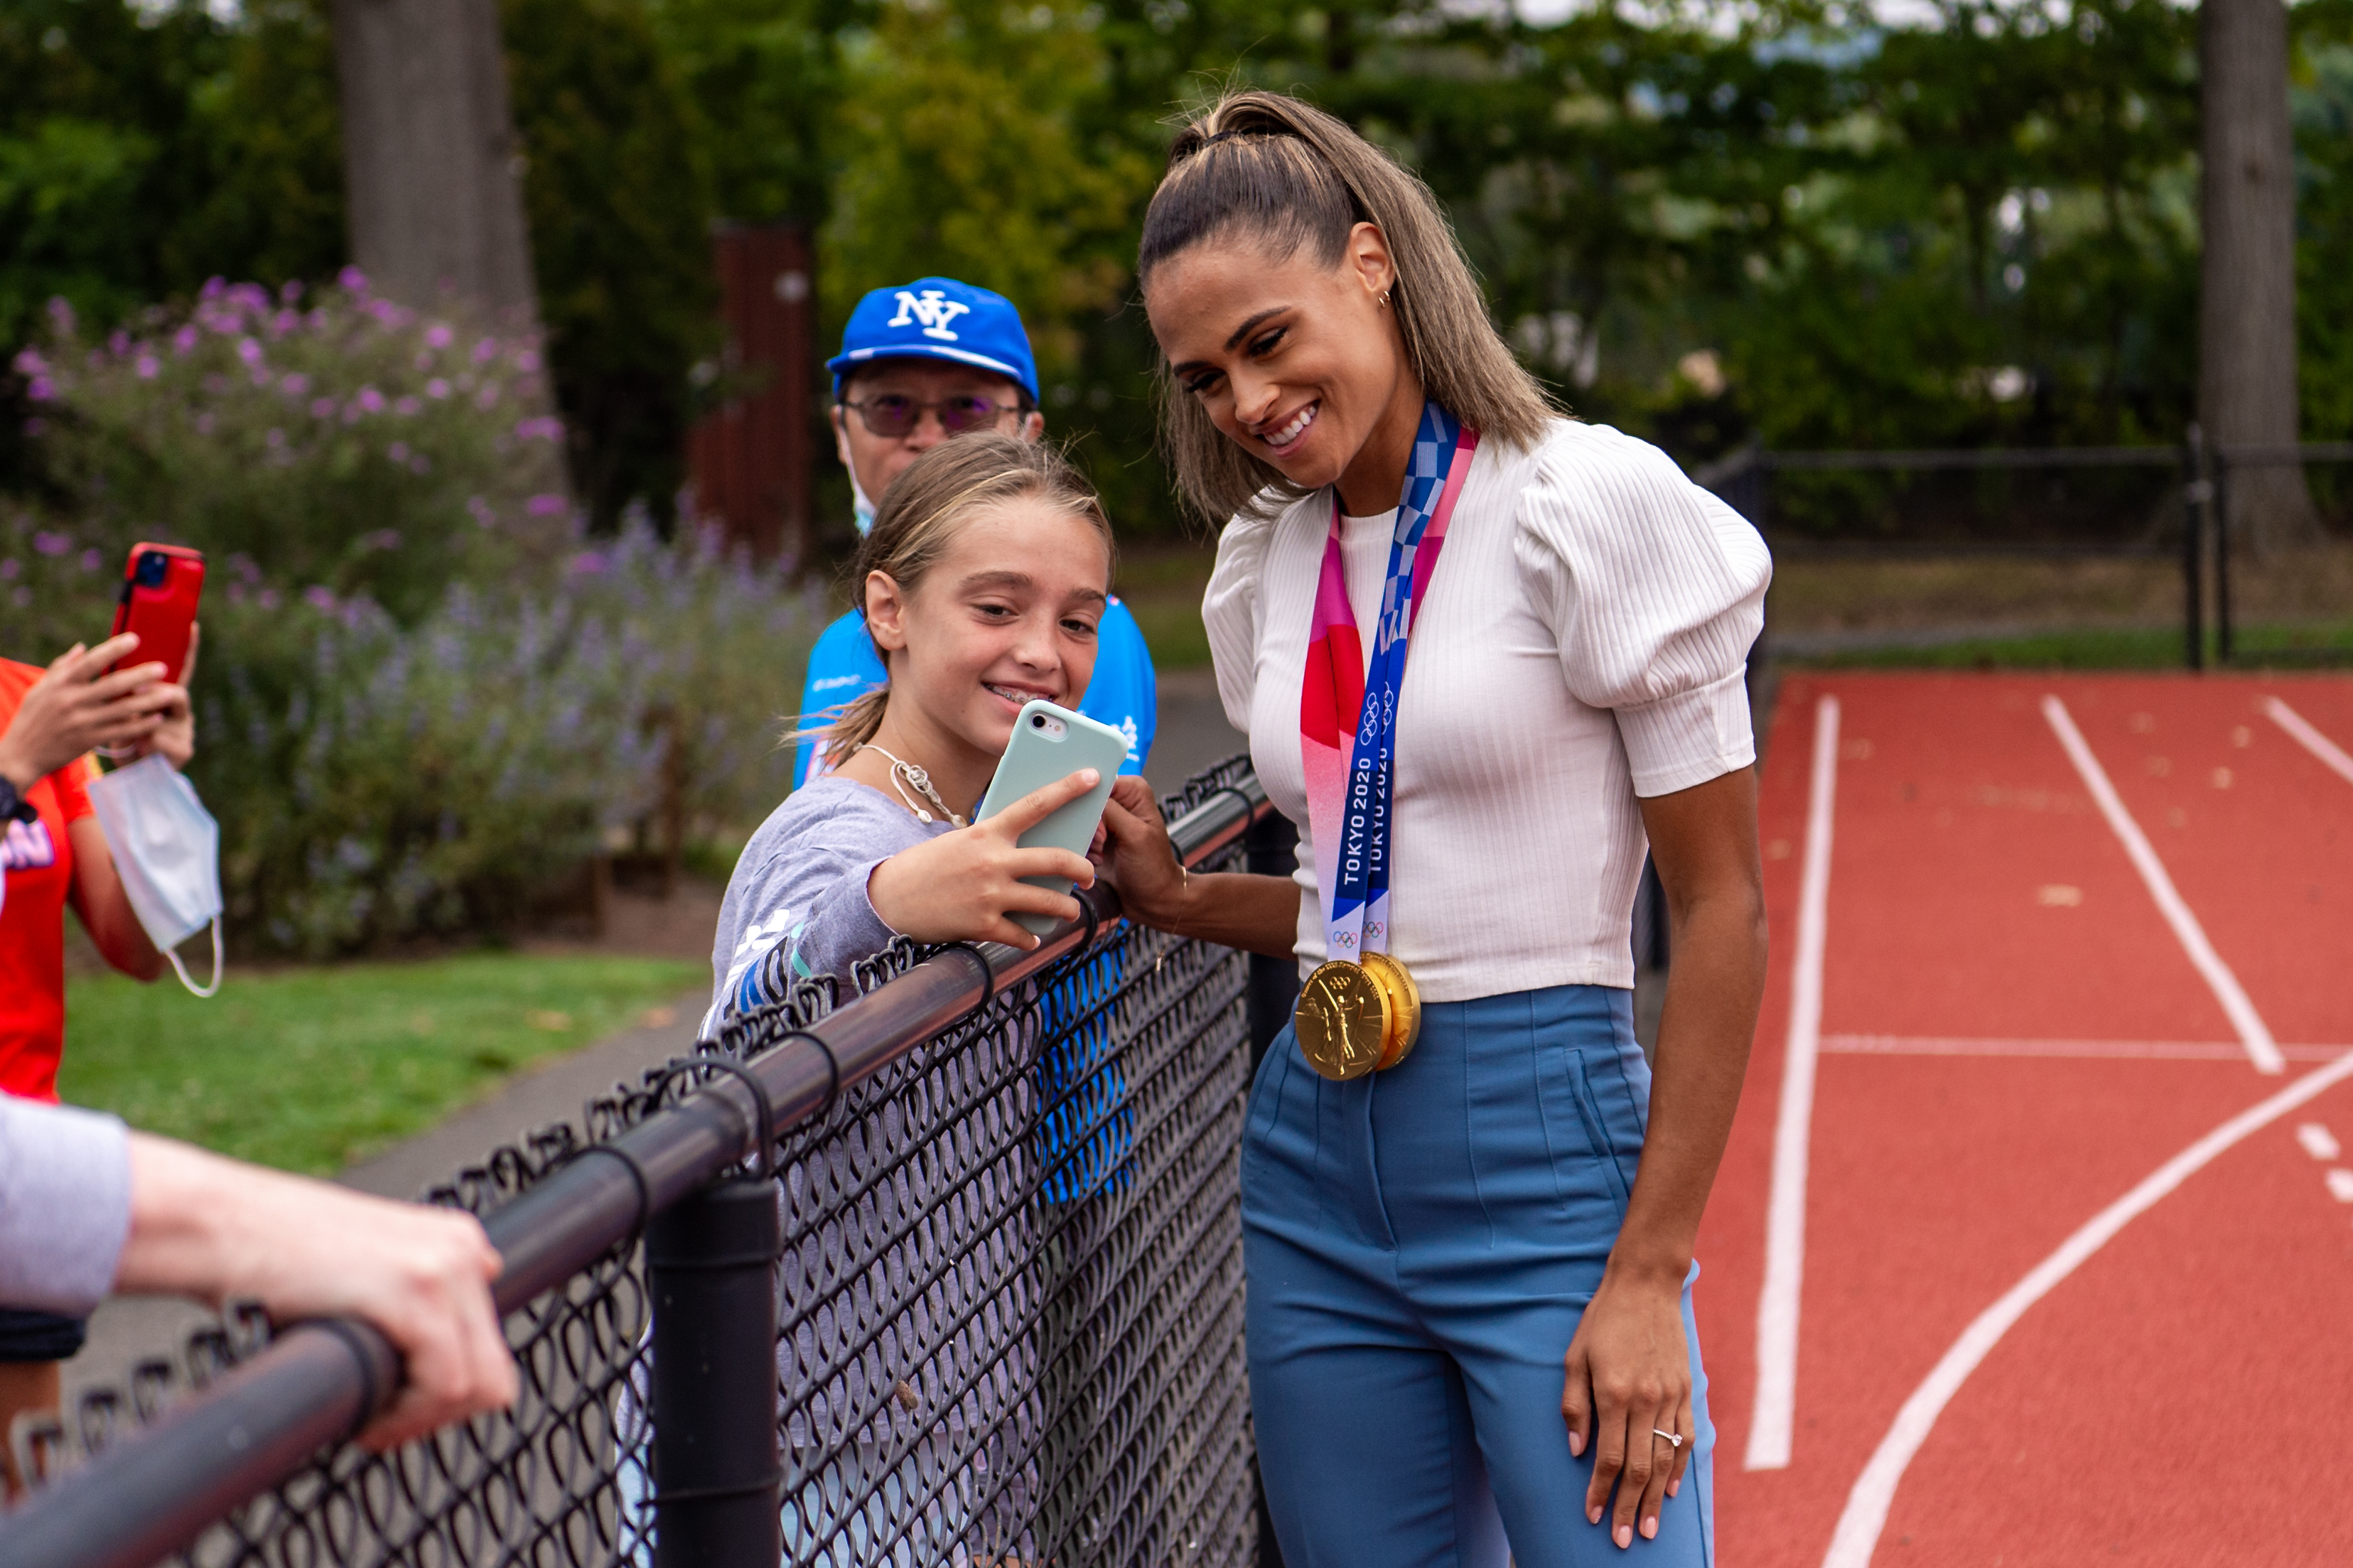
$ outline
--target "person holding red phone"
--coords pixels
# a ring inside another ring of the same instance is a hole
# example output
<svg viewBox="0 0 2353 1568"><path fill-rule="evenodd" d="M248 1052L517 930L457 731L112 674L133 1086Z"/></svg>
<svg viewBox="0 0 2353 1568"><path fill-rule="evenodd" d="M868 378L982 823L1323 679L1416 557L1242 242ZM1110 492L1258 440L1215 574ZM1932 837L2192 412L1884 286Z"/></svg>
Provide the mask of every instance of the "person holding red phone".
<svg viewBox="0 0 2353 1568"><path fill-rule="evenodd" d="M192 710L185 685L165 681L167 667L160 662L129 663L142 639L127 633L89 648L78 644L44 668L0 658L0 1094L53 1102L64 1034L64 910L70 902L101 955L113 968L147 982L162 973L166 964L134 912L86 794L99 748L131 756L159 752L176 769L185 767L195 749ZM0 1310L0 1438L18 1412L55 1409L59 1394L57 1363L79 1351L84 1332L80 1321L42 1313ZM5 1442L0 1440L0 1480L13 1484Z"/></svg>

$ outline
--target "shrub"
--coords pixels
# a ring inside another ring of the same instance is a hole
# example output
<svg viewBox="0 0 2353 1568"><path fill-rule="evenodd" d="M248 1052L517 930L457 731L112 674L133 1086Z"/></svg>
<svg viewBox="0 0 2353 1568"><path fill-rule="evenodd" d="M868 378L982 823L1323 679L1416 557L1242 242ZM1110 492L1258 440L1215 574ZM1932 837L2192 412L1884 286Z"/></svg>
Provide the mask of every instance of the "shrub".
<svg viewBox="0 0 2353 1568"><path fill-rule="evenodd" d="M31 406L34 459L49 492L92 543L117 555L142 536L193 544L217 558L246 555L273 581L371 597L405 621L425 614L454 575L502 571L562 536L561 423L548 415L540 346L532 333L496 333L455 314L433 319L370 295L364 279L353 269L306 308L299 284L278 291L214 280L185 316L153 309L100 344L83 341L69 307L53 300L45 339L15 357Z"/></svg>

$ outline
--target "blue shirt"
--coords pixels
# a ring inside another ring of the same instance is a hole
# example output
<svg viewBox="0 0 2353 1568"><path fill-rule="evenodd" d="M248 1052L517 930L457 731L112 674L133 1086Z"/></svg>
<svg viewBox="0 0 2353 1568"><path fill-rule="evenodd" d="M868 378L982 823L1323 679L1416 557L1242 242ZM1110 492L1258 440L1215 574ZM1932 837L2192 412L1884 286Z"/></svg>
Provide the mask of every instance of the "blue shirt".
<svg viewBox="0 0 2353 1568"><path fill-rule="evenodd" d="M1114 597L1099 623L1097 655L1092 678L1079 711L1124 731L1130 747L1121 773L1142 773L1156 731L1156 676L1145 640L1130 611ZM805 727L885 683L886 670L858 612L846 613L825 630L811 651L801 707ZM818 748L816 738L805 738L797 744L793 787L805 784Z"/></svg>

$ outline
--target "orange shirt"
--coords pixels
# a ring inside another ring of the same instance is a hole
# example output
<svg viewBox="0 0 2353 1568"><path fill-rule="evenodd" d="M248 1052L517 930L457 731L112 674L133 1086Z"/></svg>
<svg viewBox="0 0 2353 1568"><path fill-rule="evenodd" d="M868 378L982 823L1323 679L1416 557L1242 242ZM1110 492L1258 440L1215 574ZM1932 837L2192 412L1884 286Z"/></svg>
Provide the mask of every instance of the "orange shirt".
<svg viewBox="0 0 2353 1568"><path fill-rule="evenodd" d="M0 844L0 876L5 876L5 893L0 893L0 1093L52 1101L64 1031L64 909L73 883L74 862L68 824L92 813L83 784L98 771L94 760L86 756L34 784L25 796L40 814L33 825L7 819ZM0 658L0 731L12 721L26 692L45 672L37 668Z"/></svg>

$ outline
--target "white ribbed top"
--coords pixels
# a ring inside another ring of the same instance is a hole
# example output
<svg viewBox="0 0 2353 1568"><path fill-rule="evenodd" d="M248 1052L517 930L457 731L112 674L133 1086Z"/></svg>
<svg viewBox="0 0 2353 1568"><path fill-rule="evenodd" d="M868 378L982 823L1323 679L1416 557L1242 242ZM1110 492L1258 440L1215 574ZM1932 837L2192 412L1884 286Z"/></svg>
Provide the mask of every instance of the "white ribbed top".
<svg viewBox="0 0 2353 1568"><path fill-rule="evenodd" d="M1759 631L1771 561L1760 536L1736 512L1689 480L1662 451L1608 427L1557 421L1532 453L1484 440L1475 454L1412 637L1398 709L1392 848L1392 953L1409 968L1426 1001L1454 1001L1569 983L1630 987L1630 912L1647 844L1636 799L1685 789L1754 763L1745 658ZM1248 735L1257 773L1274 805L1300 827L1298 953L1303 973L1325 956L1299 742L1299 702L1313 599L1334 500L1329 489L1301 500L1270 521L1238 517L1226 527L1202 609L1229 721ZM1393 515L1349 521L1344 529L1350 597L1369 656Z"/></svg>

